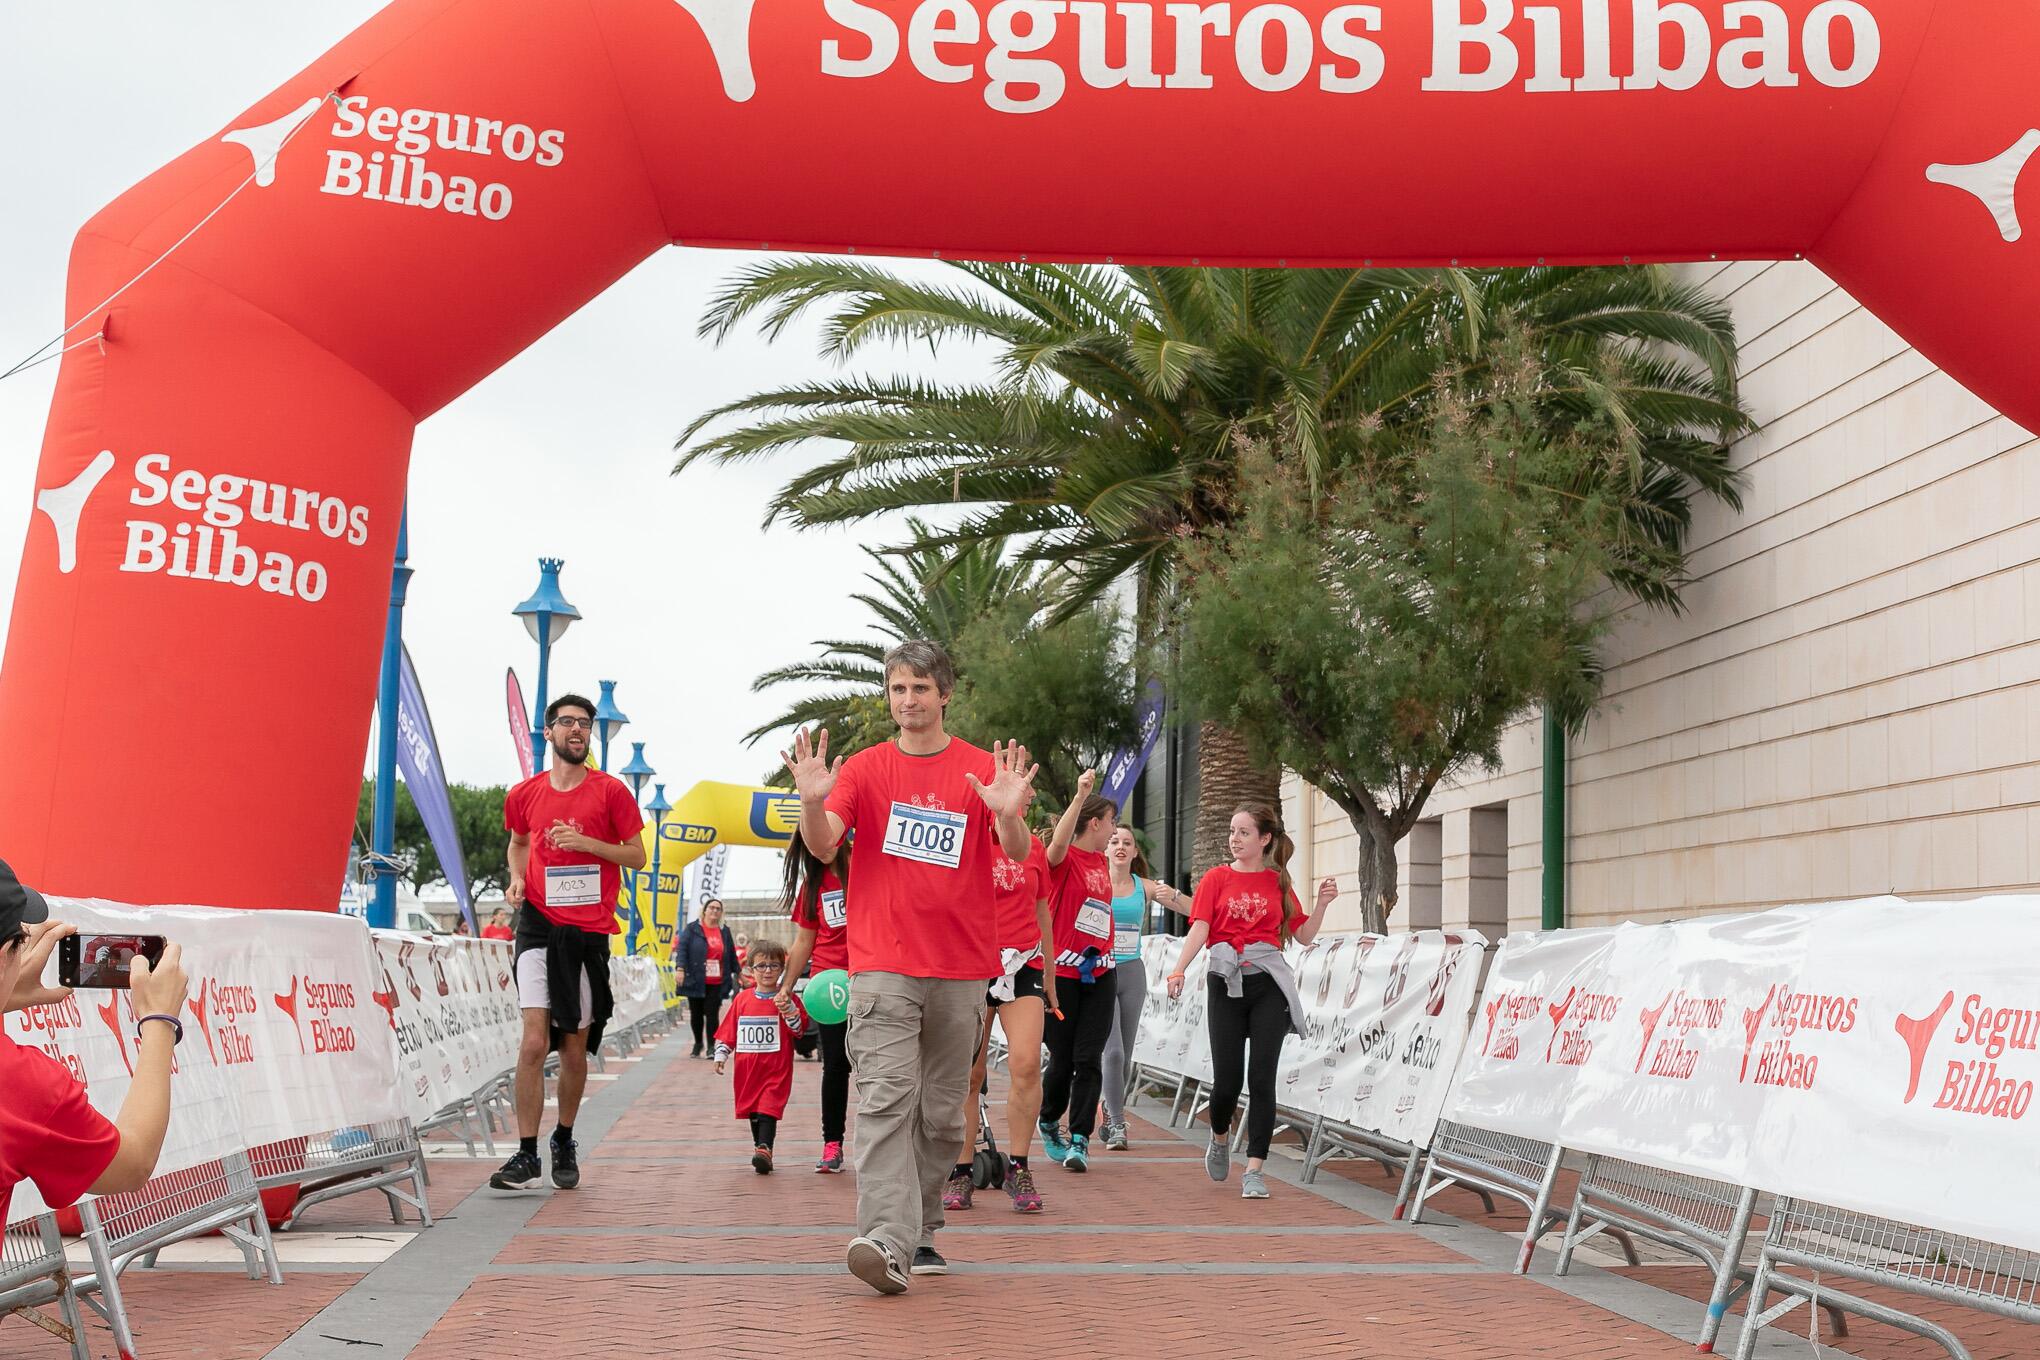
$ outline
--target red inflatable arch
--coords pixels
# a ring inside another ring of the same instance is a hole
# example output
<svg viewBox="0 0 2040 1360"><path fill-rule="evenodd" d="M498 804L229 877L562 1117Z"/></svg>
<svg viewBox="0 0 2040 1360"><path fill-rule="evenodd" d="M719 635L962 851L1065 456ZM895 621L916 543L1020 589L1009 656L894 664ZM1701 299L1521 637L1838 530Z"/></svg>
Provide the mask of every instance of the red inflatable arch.
<svg viewBox="0 0 2040 1360"><path fill-rule="evenodd" d="M1807 256L1959 380L2029 427L2040 414L2040 243L2021 242L2019 174L2040 143L2040 6L1981 0L1384 0L1379 4L1236 0L399 0L276 92L105 209L79 233L70 269L66 342L0 681L16 771L0 790L0 845L27 880L59 893L308 909L332 905L356 794L413 427L667 243L924 256L1309 265L1661 261ZM109 839L101 813L106 789L127 785L166 797Z"/></svg>

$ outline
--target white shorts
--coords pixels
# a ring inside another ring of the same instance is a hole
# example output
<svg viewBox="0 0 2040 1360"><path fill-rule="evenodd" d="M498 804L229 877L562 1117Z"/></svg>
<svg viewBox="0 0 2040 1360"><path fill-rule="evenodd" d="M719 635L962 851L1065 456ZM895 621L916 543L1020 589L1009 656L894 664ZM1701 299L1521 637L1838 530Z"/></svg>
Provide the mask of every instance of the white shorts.
<svg viewBox="0 0 2040 1360"><path fill-rule="evenodd" d="M544 948L533 948L519 954L516 960L516 977L520 1009L551 1009L547 964L548 954ZM584 965L580 978L581 1022L580 1029L587 1029L592 1021L593 1000L590 980Z"/></svg>

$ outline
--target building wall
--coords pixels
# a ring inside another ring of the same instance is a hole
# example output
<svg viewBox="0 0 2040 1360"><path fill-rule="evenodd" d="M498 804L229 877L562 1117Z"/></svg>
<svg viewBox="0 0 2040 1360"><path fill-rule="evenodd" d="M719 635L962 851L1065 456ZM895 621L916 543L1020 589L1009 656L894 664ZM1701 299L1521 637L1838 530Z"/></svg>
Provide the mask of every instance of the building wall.
<svg viewBox="0 0 2040 1360"><path fill-rule="evenodd" d="M1627 610L1608 640L1606 703L1573 747L1569 775L1569 907L1575 925L1647 920L1883 893L1942 898L2039 885L2040 777L2040 444L1940 372L1810 265L1739 263L1691 268L1688 276L1728 298L1737 319L1745 397L1762 426L1735 451L1745 478L1743 512L1706 504L1697 512L1683 615ZM1476 924L1499 864L1511 928L1535 928L1540 915L1540 731L1534 717L1508 734L1499 771L1469 776L1436 794L1426 813L1438 823L1404 842L1402 924ZM1348 876L1355 862L1353 834L1337 807L1290 778L1291 826L1310 816L1308 872ZM1358 923L1350 890L1333 925Z"/></svg>

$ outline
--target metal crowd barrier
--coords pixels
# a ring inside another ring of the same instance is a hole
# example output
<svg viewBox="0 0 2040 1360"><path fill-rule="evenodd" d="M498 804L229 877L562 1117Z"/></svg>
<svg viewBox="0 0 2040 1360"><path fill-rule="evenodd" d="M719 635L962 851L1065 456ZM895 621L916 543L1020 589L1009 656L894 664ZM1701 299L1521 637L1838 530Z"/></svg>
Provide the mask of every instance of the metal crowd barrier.
<svg viewBox="0 0 2040 1360"><path fill-rule="evenodd" d="M1323 1163L1335 1156L1366 1158L1377 1162L1400 1178L1392 1216L1399 1221L1407 1212L1423 1161L1424 1151L1413 1145L1321 1117L1313 1125L1305 1150L1302 1180L1307 1184L1314 1182Z"/></svg>
<svg viewBox="0 0 2040 1360"><path fill-rule="evenodd" d="M1421 1222L1425 1204L1439 1192L1457 1183L1479 1196L1488 1212L1494 1212L1494 1194L1523 1205L1530 1213L1513 1273L1526 1274L1538 1241L1568 1220L1550 1206L1564 1149L1538 1140L1481 1129L1440 1119L1407 1218L1412 1223ZM1640 1264L1633 1243L1619 1226L1608 1229L1622 1244L1630 1264Z"/></svg>
<svg viewBox="0 0 2040 1360"><path fill-rule="evenodd" d="M424 1178L424 1155L415 1129L407 1118L336 1130L312 1138L284 1140L255 1149L252 1153L256 1182L261 1189L298 1186L299 1198L281 1228L288 1230L313 1205L365 1191L381 1190L388 1202L393 1221L401 1225L406 1204L417 1212L423 1227L432 1225ZM398 1187L409 1181L410 1191Z"/></svg>
<svg viewBox="0 0 2040 1360"><path fill-rule="evenodd" d="M133 1355L135 1347L118 1277L134 1262L152 1267L162 1246L217 1231L241 1251L250 1280L266 1278L272 1284L281 1284L283 1276L248 1154L239 1151L215 1162L158 1176L136 1191L82 1200L79 1206L83 1241L92 1259L90 1271L72 1276L72 1292L109 1323L119 1355Z"/></svg>
<svg viewBox="0 0 2040 1360"><path fill-rule="evenodd" d="M1575 1194L1554 1274L1567 1275L1576 1247L1602 1232L1626 1232L1692 1255L1713 1270L1713 1285L1696 1344L1701 1353L1712 1352L1725 1314L1745 1292L1754 1272L1743 1264L1744 1247L1760 1198L1757 1190L1691 1174L1666 1172L1624 1159L1590 1155ZM1837 1336L1847 1336L1846 1321L1839 1307L1823 1302ZM1776 1277L1777 1288L1789 1287L1784 1277Z"/></svg>
<svg viewBox="0 0 2040 1360"><path fill-rule="evenodd" d="M1916 1315L1826 1286L1820 1277L1830 1274L2029 1323L2040 1322L2040 1257L2034 1253L1783 1196L1775 1202L1751 1284L1744 1327L1736 1351L1737 1360L1750 1360L1759 1330L1806 1301L1845 1310L1934 1340L1958 1360L1970 1360L1970 1353L1949 1330ZM1812 1281L1790 1279L1777 1273L1781 1265L1812 1272ZM1788 1295L1777 1304L1767 1304L1774 1290Z"/></svg>
<svg viewBox="0 0 2040 1360"><path fill-rule="evenodd" d="M52 1216L45 1214L32 1220L6 1225L0 1233L0 1321L16 1315L69 1343L72 1360L91 1360L89 1342L74 1292L62 1237ZM55 1318L42 1311L54 1304L59 1313Z"/></svg>

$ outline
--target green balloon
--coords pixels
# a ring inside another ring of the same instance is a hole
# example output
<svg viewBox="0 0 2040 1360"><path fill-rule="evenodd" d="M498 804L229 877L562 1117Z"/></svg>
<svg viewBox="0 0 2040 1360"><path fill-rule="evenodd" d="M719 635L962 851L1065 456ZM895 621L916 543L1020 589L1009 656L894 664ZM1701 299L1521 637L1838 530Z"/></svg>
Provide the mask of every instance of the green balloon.
<svg viewBox="0 0 2040 1360"><path fill-rule="evenodd" d="M808 1016L818 1024L835 1024L844 1022L847 1018L850 996L850 977L844 969L833 969L816 974L809 979L801 994L801 999Z"/></svg>

